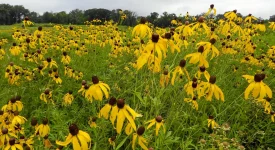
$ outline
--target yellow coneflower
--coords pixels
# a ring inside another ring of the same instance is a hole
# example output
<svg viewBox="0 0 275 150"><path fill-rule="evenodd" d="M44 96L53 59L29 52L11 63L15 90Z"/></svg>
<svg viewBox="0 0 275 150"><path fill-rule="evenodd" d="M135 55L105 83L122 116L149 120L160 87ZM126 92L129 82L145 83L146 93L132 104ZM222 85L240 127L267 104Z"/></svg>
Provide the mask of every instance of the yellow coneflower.
<svg viewBox="0 0 275 150"><path fill-rule="evenodd" d="M203 56L207 56L212 50L212 54L211 59L213 59L215 57L219 56L219 50L213 45L216 43L216 39L215 38L211 38L209 42L200 42L195 45L200 48L202 46L204 47L203 52Z"/></svg>
<svg viewBox="0 0 275 150"><path fill-rule="evenodd" d="M117 106L114 106L118 108L118 111L117 112L113 112L116 117L117 121L116 128L117 133L120 134L126 117L127 121L128 120L134 130L136 130L136 126L134 121L136 117L140 117L143 115L136 113L132 108L131 109L129 105L125 104L125 103L124 99L118 99L117 102Z"/></svg>
<svg viewBox="0 0 275 150"><path fill-rule="evenodd" d="M90 117L89 122L88 120L88 124L89 124L91 128L96 128L97 127L96 122L97 118L95 117Z"/></svg>
<svg viewBox="0 0 275 150"><path fill-rule="evenodd" d="M20 125L24 124L27 120L25 117L21 116L20 116L18 111L15 111L14 114L14 116L12 120L12 125L15 125L20 124Z"/></svg>
<svg viewBox="0 0 275 150"><path fill-rule="evenodd" d="M188 73L186 69L185 70L186 60L181 60L179 64L180 65L176 67L172 74L173 74L171 81L171 84L174 85L175 80L177 76L180 76L182 78L183 75L186 75L189 81L190 79L190 78Z"/></svg>
<svg viewBox="0 0 275 150"><path fill-rule="evenodd" d="M169 74L168 70L164 70L160 77L160 83L161 87L164 87L168 85L169 84L170 76L170 72Z"/></svg>
<svg viewBox="0 0 275 150"><path fill-rule="evenodd" d="M53 146L48 138L48 136L47 134L44 138L43 136L43 141L45 149L46 148L51 148Z"/></svg>
<svg viewBox="0 0 275 150"><path fill-rule="evenodd" d="M113 146L114 149L115 145L116 136L112 136L112 137L108 139L109 144Z"/></svg>
<svg viewBox="0 0 275 150"><path fill-rule="evenodd" d="M208 127L212 129L219 127L219 126L215 121L213 116L209 116L207 120L208 124Z"/></svg>
<svg viewBox="0 0 275 150"><path fill-rule="evenodd" d="M148 149L145 144L147 143L146 139L143 137L141 136L143 135L145 131L145 127L142 126L138 128L136 133L133 134L132 145L132 149L135 150L136 148L136 141L138 141L138 143L141 147L143 150L148 150Z"/></svg>
<svg viewBox="0 0 275 150"><path fill-rule="evenodd" d="M56 141L56 144L62 146L66 147L68 144L72 143L73 145L73 149L76 150L88 150L90 146L87 144L91 142L91 139L89 134L81 130L76 126L78 125L73 124L69 126L69 134L64 142L58 141Z"/></svg>
<svg viewBox="0 0 275 150"><path fill-rule="evenodd" d="M198 21L193 25L192 29L193 31L198 30L201 26L203 28L205 33L208 34L209 34L210 30L208 26L207 25L204 20L206 19L202 16L201 15L198 19Z"/></svg>
<svg viewBox="0 0 275 150"><path fill-rule="evenodd" d="M209 9L207 13L205 13L205 16L209 16L213 11L213 15L216 16L216 8L214 8L214 4L211 4Z"/></svg>
<svg viewBox="0 0 275 150"><path fill-rule="evenodd" d="M269 96L267 97L272 98L272 92L271 90L263 81L265 77L265 74L256 74L254 77L249 75L243 75L244 78L248 81L249 85L246 89L245 92L245 99L248 99L250 93L252 92L252 96L255 98L263 99L264 97Z"/></svg>
<svg viewBox="0 0 275 150"><path fill-rule="evenodd" d="M272 107L270 103L271 99L272 98L267 97L264 99L257 99L257 102L262 104L263 107L264 105L264 111L269 114L270 114Z"/></svg>
<svg viewBox="0 0 275 150"><path fill-rule="evenodd" d="M61 84L62 83L62 79L60 78L58 74L54 75L53 79L56 83L57 84Z"/></svg>
<svg viewBox="0 0 275 150"><path fill-rule="evenodd" d="M244 22L251 23L253 19L254 20L256 20L254 21L259 20L255 17L251 15L253 14L250 14L245 18Z"/></svg>
<svg viewBox="0 0 275 150"><path fill-rule="evenodd" d="M233 11L226 12L224 15L224 17L231 21L235 21L238 17L237 16L237 10L233 10Z"/></svg>
<svg viewBox="0 0 275 150"><path fill-rule="evenodd" d="M204 53L204 48L205 47L201 46L198 48L198 52L192 53L185 56L185 60L186 59L190 57L192 58L190 59L189 63L194 64L200 63L199 64L198 66L203 66L207 68L209 67L209 64L207 60L206 59L206 53Z"/></svg>
<svg viewBox="0 0 275 150"><path fill-rule="evenodd" d="M192 98L184 98L184 101L191 104L192 108L198 111L198 107L197 98L195 96Z"/></svg>
<svg viewBox="0 0 275 150"><path fill-rule="evenodd" d="M5 141L9 141L10 139L11 138L13 137L16 138L18 137L10 130L12 129L2 128L0 136L0 143L5 143Z"/></svg>
<svg viewBox="0 0 275 150"><path fill-rule="evenodd" d="M71 105L72 101L74 100L74 96L71 94L74 92L70 91L64 95L63 100L63 104L64 106L68 106Z"/></svg>
<svg viewBox="0 0 275 150"><path fill-rule="evenodd" d="M149 129L154 125L156 125L155 133L157 137L159 132L159 131L162 126L164 133L165 131L164 121L162 117L163 116L158 115L160 116L158 116L151 120L145 123L145 124L150 123L147 127L147 129Z"/></svg>
<svg viewBox="0 0 275 150"><path fill-rule="evenodd" d="M174 53L175 50L177 50L177 52L180 52L180 50L178 46L176 45L172 39L172 35L169 31L168 33L165 33L165 40L167 40L167 45L170 49L172 54L173 53Z"/></svg>
<svg viewBox="0 0 275 150"><path fill-rule="evenodd" d="M32 118L31 121L31 125L35 130L35 132L38 126L38 122L36 118Z"/></svg>
<svg viewBox="0 0 275 150"><path fill-rule="evenodd" d="M153 33L152 36L151 40L146 46L144 50L140 56L139 56L137 60L137 64L136 66L137 70L141 69L147 62L149 69L150 69L154 72L159 72L160 70L160 64L162 60L163 54L166 58L166 54L167 48L165 43L167 43L162 39L161 39L157 33ZM155 57L155 52L158 55L156 56Z"/></svg>
<svg viewBox="0 0 275 150"><path fill-rule="evenodd" d="M71 60L70 56L67 55L67 52L63 52L62 58L61 61L63 64L69 64Z"/></svg>
<svg viewBox="0 0 275 150"><path fill-rule="evenodd" d="M44 61L43 62L43 66L46 66L43 68L47 68L49 66L51 69L53 66L57 68L58 67L56 61L52 60L53 59L49 57Z"/></svg>
<svg viewBox="0 0 275 150"><path fill-rule="evenodd" d="M8 140L6 141L9 141L5 148L3 149L6 150L14 150L18 149L19 150L23 150L23 149L22 145L21 145L17 143L16 144L16 139L15 138L11 138Z"/></svg>
<svg viewBox="0 0 275 150"><path fill-rule="evenodd" d="M213 96L214 95L217 100L221 99L219 100L224 101L224 95L221 89L215 84L216 82L216 76L210 76L209 81L210 82L206 82L204 85L203 90L202 88L202 93L205 93L206 95L206 100L207 100L211 101Z"/></svg>
<svg viewBox="0 0 275 150"><path fill-rule="evenodd" d="M44 101L46 103L51 102L53 104L54 103L52 99L52 91L51 91L48 89L47 89L40 95L40 99Z"/></svg>
<svg viewBox="0 0 275 150"><path fill-rule="evenodd" d="M87 97L94 98L96 100L100 100L100 102L103 98L103 93L107 99L108 97L109 99L109 93L110 89L109 85L106 85L108 84L102 82L101 80L100 82L97 76L93 76L92 79L93 84L92 84L86 92L85 95L86 99Z"/></svg>
<svg viewBox="0 0 275 150"><path fill-rule="evenodd" d="M21 146L23 146L23 148L31 150L34 150L33 145L34 143L33 138L34 136L33 135L28 138L23 137L25 136L21 136L19 140Z"/></svg>
<svg viewBox="0 0 275 150"><path fill-rule="evenodd" d="M200 97L202 96L201 89L201 84L199 84L199 82L197 78L193 78L192 81L190 81L184 85L184 89L189 96L194 97L195 95L196 92L199 96Z"/></svg>
<svg viewBox="0 0 275 150"><path fill-rule="evenodd" d="M19 100L21 100L21 96L18 96L11 98L8 103L9 104L7 104L2 107L2 110L6 112L7 111L18 111L18 112L22 111L23 107L23 105L21 101Z"/></svg>
<svg viewBox="0 0 275 150"><path fill-rule="evenodd" d="M200 66L198 71L195 75L195 77L199 78L197 79L202 79L201 76L202 75L204 75L205 79L207 79L208 82L210 78L210 75L204 66Z"/></svg>
<svg viewBox="0 0 275 150"><path fill-rule="evenodd" d="M116 115L118 111L118 107L116 107L116 98L112 97L111 97L108 103L103 106L105 107L102 107L98 115L100 117L105 117L103 118L108 119L109 117L109 112L110 114L110 120L114 126L114 122L116 118Z"/></svg>
<svg viewBox="0 0 275 150"><path fill-rule="evenodd" d="M150 29L146 24L147 21L146 18L142 17L140 20L140 24L136 25L133 29L132 34L132 36L139 36L141 38L149 37L151 33L151 30Z"/></svg>
<svg viewBox="0 0 275 150"><path fill-rule="evenodd" d="M42 124L41 124L36 128L35 135L39 135L39 136L44 138L45 136L49 134L50 130L50 128L48 124L48 120L49 119L45 118L42 120Z"/></svg>

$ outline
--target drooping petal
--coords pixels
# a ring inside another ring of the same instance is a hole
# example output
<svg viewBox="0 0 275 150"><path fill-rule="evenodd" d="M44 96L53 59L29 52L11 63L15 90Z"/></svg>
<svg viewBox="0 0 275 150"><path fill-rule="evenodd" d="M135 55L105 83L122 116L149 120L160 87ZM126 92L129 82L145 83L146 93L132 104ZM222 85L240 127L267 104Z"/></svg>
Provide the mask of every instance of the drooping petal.
<svg viewBox="0 0 275 150"><path fill-rule="evenodd" d="M255 85L255 84L253 81L252 84L251 82L247 88L246 87L245 94L245 99L248 99L248 97L250 93L253 89Z"/></svg>
<svg viewBox="0 0 275 150"><path fill-rule="evenodd" d="M116 130L118 134L120 134L124 123L125 117L124 113L123 112L121 108L118 113L117 118Z"/></svg>
<svg viewBox="0 0 275 150"><path fill-rule="evenodd" d="M124 113L124 115L132 126L134 130L136 130L136 126L134 121L132 117L131 117L126 109L125 109L120 110Z"/></svg>

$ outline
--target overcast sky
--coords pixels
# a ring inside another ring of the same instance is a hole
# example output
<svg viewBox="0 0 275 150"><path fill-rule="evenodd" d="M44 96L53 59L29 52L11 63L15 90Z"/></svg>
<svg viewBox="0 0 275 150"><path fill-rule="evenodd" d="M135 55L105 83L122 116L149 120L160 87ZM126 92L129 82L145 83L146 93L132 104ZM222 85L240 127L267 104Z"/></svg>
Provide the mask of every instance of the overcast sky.
<svg viewBox="0 0 275 150"><path fill-rule="evenodd" d="M270 16L275 14L275 10L274 8L275 4L275 0L0 0L0 3L7 3L13 5L22 5L31 11L37 12L41 14L46 11L51 11L55 12L64 11L69 12L74 9L78 8L79 9L84 10L92 8L98 8L115 9L119 8L124 10L127 9L136 12L140 16L145 16L153 12L157 12L161 15L165 10L169 13L173 13L178 14L182 13L184 15L188 11L190 15L194 15L199 14L208 10L210 4L214 3L218 14L226 11L230 11L236 9L244 15L248 15L250 13L257 17L261 17L267 20Z"/></svg>

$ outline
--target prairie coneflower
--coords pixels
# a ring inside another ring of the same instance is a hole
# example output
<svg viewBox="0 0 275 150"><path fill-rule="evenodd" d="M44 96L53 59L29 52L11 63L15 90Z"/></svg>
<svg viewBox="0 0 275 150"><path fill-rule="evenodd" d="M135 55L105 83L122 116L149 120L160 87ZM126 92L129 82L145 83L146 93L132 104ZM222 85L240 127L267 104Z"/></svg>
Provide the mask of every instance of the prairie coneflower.
<svg viewBox="0 0 275 150"><path fill-rule="evenodd" d="M33 146L34 142L33 138L34 136L33 135L31 136L28 138L27 138L23 136L21 136L19 140L21 146L22 144L23 148L25 148L27 150L34 150Z"/></svg>
<svg viewBox="0 0 275 150"><path fill-rule="evenodd" d="M194 31L198 29L202 26L204 30L205 33L208 34L210 33L210 29L209 28L205 22L204 20L206 19L202 16L200 16L197 21L192 28L193 32Z"/></svg>
<svg viewBox="0 0 275 150"><path fill-rule="evenodd" d="M44 61L43 62L43 66L46 66L43 68L47 68L49 66L51 69L54 65L56 68L58 67L56 61L52 60L53 59L49 57Z"/></svg>
<svg viewBox="0 0 275 150"><path fill-rule="evenodd" d="M51 91L48 89L47 89L40 95L40 99L44 101L45 103L52 102L53 104L52 95L52 91Z"/></svg>
<svg viewBox="0 0 275 150"><path fill-rule="evenodd" d="M14 114L14 116L12 120L12 125L17 125L17 124L21 125L25 123L27 120L25 117L21 116L20 116L18 111L15 111Z"/></svg>
<svg viewBox="0 0 275 150"><path fill-rule="evenodd" d="M272 107L270 103L271 99L271 98L268 97L264 99L257 99L257 102L262 104L263 108L264 106L264 111L269 114L270 114L271 110Z"/></svg>
<svg viewBox="0 0 275 150"><path fill-rule="evenodd" d="M173 74L171 81L171 84L174 85L175 80L177 76L180 76L181 79L183 75L186 75L189 81L190 79L189 75L188 73L186 69L185 70L186 60L181 60L179 64L180 65L176 67L172 74Z"/></svg>
<svg viewBox="0 0 275 150"><path fill-rule="evenodd" d="M44 138L45 136L49 134L50 130L50 128L48 124L48 120L49 119L45 118L42 120L42 124L41 124L36 128L35 135L39 135L39 136Z"/></svg>
<svg viewBox="0 0 275 150"><path fill-rule="evenodd" d="M120 134L126 117L127 121L128 120L134 130L136 130L136 126L134 121L135 119L135 117L140 117L143 115L136 113L132 108L131 109L129 105L125 104L125 103L124 99L121 99L117 100L117 106L114 106L118 108L118 111L113 113L115 114L113 115L115 115L117 120L116 129L117 133Z"/></svg>
<svg viewBox="0 0 275 150"><path fill-rule="evenodd" d="M224 15L224 17L231 21L235 21L238 17L237 16L237 10L232 10L234 11L226 12Z"/></svg>
<svg viewBox="0 0 275 150"><path fill-rule="evenodd" d="M92 142L91 141L90 135L87 133L83 131L78 129L77 125L73 124L69 126L69 134L64 142L58 141L56 141L56 144L62 146L66 147L68 144L72 143L73 145L73 149L76 150L88 150L89 148L88 143Z"/></svg>
<svg viewBox="0 0 275 150"><path fill-rule="evenodd" d="M159 131L162 126L164 132L165 132L164 121L162 117L163 116L158 115L160 116L158 116L151 120L147 122L146 121L146 125L147 123L151 123L147 126L147 129L151 128L153 125L156 125L155 133L157 137L159 132Z"/></svg>
<svg viewBox="0 0 275 150"><path fill-rule="evenodd" d="M168 85L169 84L170 76L170 72L169 74L168 70L164 70L160 77L160 83L161 87L164 87Z"/></svg>
<svg viewBox="0 0 275 150"><path fill-rule="evenodd" d="M245 99L248 99L250 93L252 92L252 94L253 98L257 98L262 99L267 96L270 98L272 98L272 92L271 90L263 81L265 77L265 74L256 74L254 77L249 75L243 75L244 78L250 83L248 87L246 88L245 93Z"/></svg>
<svg viewBox="0 0 275 150"><path fill-rule="evenodd" d="M69 64L71 60L70 56L67 55L67 52L63 52L62 58L61 61L63 64Z"/></svg>
<svg viewBox="0 0 275 150"><path fill-rule="evenodd" d="M195 46L199 47L203 46L204 47L203 54L205 56L207 56L212 50L212 54L211 59L213 59L213 58L218 56L219 54L219 50L213 45L216 43L216 39L215 38L211 38L209 42L201 42L197 43L197 45Z"/></svg>
<svg viewBox="0 0 275 150"><path fill-rule="evenodd" d="M23 149L22 145L21 145L17 143L16 144L16 139L14 138L10 138L8 141L7 139L8 143L4 149L5 150L18 150L16 149L20 150L24 150Z"/></svg>
<svg viewBox="0 0 275 150"><path fill-rule="evenodd" d="M209 116L207 120L208 124L208 127L212 129L219 127L219 126L215 121L213 116Z"/></svg>
<svg viewBox="0 0 275 150"><path fill-rule="evenodd" d="M199 96L200 97L202 96L201 91L201 87L197 78L193 78L192 81L190 81L184 85L184 89L189 96L194 97L195 95L195 91Z"/></svg>
<svg viewBox="0 0 275 150"><path fill-rule="evenodd" d="M113 146L114 149L115 145L116 136L112 136L112 137L108 139L109 144Z"/></svg>
<svg viewBox="0 0 275 150"><path fill-rule="evenodd" d="M179 53L180 51L180 50L178 46L174 43L174 40L172 40L172 35L169 31L168 33L165 33L165 40L167 40L167 45L170 49L173 54L176 49Z"/></svg>
<svg viewBox="0 0 275 150"><path fill-rule="evenodd" d="M198 107L197 98L195 97L191 98L184 98L184 101L191 104L192 108L198 111Z"/></svg>
<svg viewBox="0 0 275 150"><path fill-rule="evenodd" d="M61 84L62 83L62 79L60 78L58 74L54 75L53 79L56 83L57 84Z"/></svg>
<svg viewBox="0 0 275 150"><path fill-rule="evenodd" d="M255 17L251 15L253 14L249 14L245 19L244 22L251 23L253 19L254 20L259 20Z"/></svg>
<svg viewBox="0 0 275 150"><path fill-rule="evenodd" d="M43 141L45 148L51 148L52 146L52 145L49 139L48 140L48 136L47 134L44 138L43 136Z"/></svg>
<svg viewBox="0 0 275 150"><path fill-rule="evenodd" d="M71 94L74 92L70 91L64 95L63 100L63 105L67 106L71 105L72 101L74 100L74 96Z"/></svg>
<svg viewBox="0 0 275 150"><path fill-rule="evenodd" d="M196 77L201 80L201 78L202 80L201 75L205 75L204 76L207 80L208 82L210 78L210 75L204 66L200 66L199 69L199 71L195 74L195 78Z"/></svg>
<svg viewBox="0 0 275 150"><path fill-rule="evenodd" d="M137 60L137 70L141 69L147 62L149 69L150 67L152 71L153 69L153 72L159 72L160 70L160 64L162 60L163 55L166 56L166 52L167 48L163 39L161 39L157 33L153 33L152 36L151 40L147 45L142 53ZM156 52L157 56L155 54Z"/></svg>
<svg viewBox="0 0 275 150"><path fill-rule="evenodd" d="M93 84L92 84L86 92L85 95L86 98L89 97L93 99L94 98L96 100L100 100L100 102L103 98L103 93L107 99L108 97L109 99L109 93L110 89L109 85L106 85L108 84L102 82L101 80L100 82L97 76L93 76L92 79Z"/></svg>
<svg viewBox="0 0 275 150"><path fill-rule="evenodd" d="M214 4L211 4L209 10L208 8L208 12L204 14L206 15L204 16L209 16L212 12L215 17L216 15L216 8L214 8Z"/></svg>
<svg viewBox="0 0 275 150"><path fill-rule="evenodd" d="M147 20L146 22L146 18L142 17L140 20L140 24L136 25L133 29L132 34L132 36L139 36L141 38L149 37L151 33L151 32L150 28L146 25Z"/></svg>
<svg viewBox="0 0 275 150"><path fill-rule="evenodd" d="M135 149L136 145L136 141L138 141L138 143L141 147L143 150L148 150L148 149L145 144L147 143L146 139L143 137L142 136L145 131L145 127L142 126L138 128L136 133L133 134L132 145L132 149L135 150L136 148Z"/></svg>
<svg viewBox="0 0 275 150"><path fill-rule="evenodd" d="M194 64L200 63L199 64L199 66L205 66L207 69L209 66L209 64L207 60L206 59L206 53L204 53L204 48L205 47L201 46L198 48L198 52L192 53L185 56L185 60L186 59L190 57L192 58L190 59L189 63Z"/></svg>
<svg viewBox="0 0 275 150"><path fill-rule="evenodd" d="M11 130L6 128L2 128L0 135L0 143L3 144L7 141L11 140L10 139L10 138L14 138L12 137L17 138L17 137Z"/></svg>
<svg viewBox="0 0 275 150"><path fill-rule="evenodd" d="M2 107L2 110L6 112L7 111L18 111L18 112L22 111L23 107L23 105L21 101L19 100L21 100L21 96L15 96L17 97L13 97L9 100L8 104L7 104Z"/></svg>
<svg viewBox="0 0 275 150"><path fill-rule="evenodd" d="M96 128L97 127L96 122L97 118L95 117L90 117L89 122L88 120L88 124L89 124L91 128Z"/></svg>
<svg viewBox="0 0 275 150"><path fill-rule="evenodd" d="M211 76L210 75L209 82L205 83L205 84L202 91L204 91L201 93L206 93L206 100L207 100L211 101L213 96L214 95L217 100L222 99L220 100L224 101L224 95L221 89L215 84L216 82L216 78L215 76Z"/></svg>
<svg viewBox="0 0 275 150"><path fill-rule="evenodd" d="M108 119L109 117L109 113L111 112L110 116L110 120L114 126L114 122L116 118L116 115L118 111L118 107L116 107L116 98L112 97L111 97L108 103L103 106L105 107L102 107L100 111L98 116L101 117L105 117L103 118Z"/></svg>

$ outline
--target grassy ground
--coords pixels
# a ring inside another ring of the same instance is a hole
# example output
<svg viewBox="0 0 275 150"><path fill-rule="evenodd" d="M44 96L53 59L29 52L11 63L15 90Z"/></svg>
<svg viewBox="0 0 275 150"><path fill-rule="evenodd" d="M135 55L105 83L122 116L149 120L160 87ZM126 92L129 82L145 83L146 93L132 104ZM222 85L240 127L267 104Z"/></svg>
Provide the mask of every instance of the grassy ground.
<svg viewBox="0 0 275 150"><path fill-rule="evenodd" d="M83 80L91 82L91 77L95 75L111 87L110 95L119 98L124 98L128 105L144 116L135 120L137 126L146 126L145 122L152 119L157 115L161 115L165 119L166 133L160 132L159 136L154 135L155 131L151 129L145 131L144 137L148 140L148 147L152 147L155 149L226 149L228 144L230 149L235 149L242 148L241 145L247 149L266 149L270 148L275 149L275 131L275 124L271 122L270 116L263 111L263 108L251 100L244 100L244 92L249 83L241 76L245 74L253 75L259 70L264 68L240 63L240 59L243 59L243 54L239 53L235 55L222 55L210 61L209 73L216 76L217 80L216 84L221 88L225 96L225 102L218 101L213 99L210 103L204 99L198 100L199 107L198 111L194 110L189 104L183 101L187 96L183 88L187 80L185 76L182 81L177 83L173 86L170 84L163 89L159 84L160 74L151 72L145 67L138 71L129 64L129 62L135 62L136 59L133 53L124 53L116 58L110 57L110 53L113 48L109 45L103 48L98 45L87 44L88 55L76 56L73 50L68 52L72 60L69 66L78 71L82 71L84 75ZM72 123L76 123L80 129L89 133L92 139L92 149L112 149L112 147L108 142L108 138L117 134L110 121L100 118L96 120L97 128L91 128L88 123L89 117L95 117L108 100L90 102L76 92L81 88L81 80L75 80L64 75L64 66L61 62L62 52L49 48L45 58L50 57L57 61L59 74L63 82L61 85L56 84L47 74L49 69L44 71L45 76L37 75L36 79L32 81L22 81L19 86L9 84L4 76L6 68L10 61L25 68L36 68L37 64L21 60L23 53L19 56L12 56L9 50L13 42L12 36L14 26L0 26L0 39L7 38L9 43L2 47L7 51L4 59L0 60L0 82L2 89L0 92L1 97L0 106L5 105L11 97L18 95L22 97L22 101L24 105L23 111L19 114L25 117L29 120L24 124L25 135L28 137L34 133L30 124L31 118L35 117L39 119L39 124L44 117L49 118L49 125L51 129L49 136L51 143L56 147L55 140L64 140L68 133L68 125ZM176 67L181 59L188 54L196 51L195 44L200 41L198 40L194 44L190 38L188 49L182 49L182 52L173 54L169 53L167 58L162 62L162 67L169 64L170 72ZM275 45L274 31L268 31L252 38L257 45L256 57L261 55L260 49L266 52L269 48L268 45ZM123 133L117 136L115 141L118 149L131 149L131 144L132 138ZM50 88L53 93L53 98L55 105L47 104L39 99L40 94L43 93L46 88ZM275 84L273 76L274 70L264 66L267 77L264 81L271 89L275 89ZM75 98L71 106L66 107L62 106L63 96L71 89ZM215 120L222 128L212 131L207 126L207 120L209 115L214 116ZM192 79L197 71L197 66L187 63L186 67ZM49 37L55 37L61 35L51 27L44 26L43 30L50 31ZM43 149L43 141L35 140L34 149ZM36 27L30 27L27 32L32 33L38 28ZM131 38L128 29L123 29L127 34L127 38ZM218 49L222 49L220 41L217 45ZM235 66L239 68L236 72L233 71ZM85 31L87 26L81 26ZM50 45L56 41L49 41ZM20 24L14 27L20 28ZM273 99L270 104L274 105ZM85 39L81 36L80 40ZM66 149L72 149L71 146Z"/></svg>

